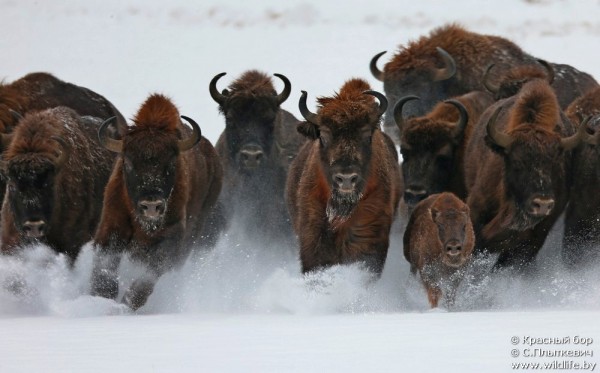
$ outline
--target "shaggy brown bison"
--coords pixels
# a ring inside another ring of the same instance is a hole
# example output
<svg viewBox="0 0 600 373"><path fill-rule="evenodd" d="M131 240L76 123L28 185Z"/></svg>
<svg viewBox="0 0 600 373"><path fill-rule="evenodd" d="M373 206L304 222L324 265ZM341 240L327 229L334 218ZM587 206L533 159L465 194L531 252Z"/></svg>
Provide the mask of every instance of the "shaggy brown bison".
<svg viewBox="0 0 600 373"><path fill-rule="evenodd" d="M133 120L134 124L120 141L110 138L105 131L111 120L106 121L99 132L100 141L108 149L119 154L105 192L102 215L94 240L99 252L96 259L92 276L92 294L114 299L118 293L117 269L122 253L127 253L135 260L147 266L148 271L145 277L136 279L124 295L123 302L135 310L143 305L152 292L156 280L165 272L182 264L188 256L193 244L201 244L200 233L206 218L215 204L221 187L222 171L218 156L209 141L202 137L199 126L192 119L181 116L193 126L193 132L181 122L178 110L170 100L163 95L153 94L144 102Z"/></svg>
<svg viewBox="0 0 600 373"><path fill-rule="evenodd" d="M312 140L305 144L291 166L287 181L286 196L294 228L299 240L302 271L306 272L335 264L364 261L369 269L378 274L382 272L388 249L390 228L397 209L401 190L401 179L396 150L391 140L379 128L380 117L385 112L387 101L382 94L369 90L369 86L364 80L352 79L344 84L339 92L332 97L322 97L318 99L320 106L316 115L306 108L306 92L301 93L300 110L307 121L298 126L299 131ZM380 102L378 107L372 97L377 97Z"/></svg>
<svg viewBox="0 0 600 373"><path fill-rule="evenodd" d="M224 182L221 200L225 208L225 214L229 222L234 217L239 218L248 233L254 234L262 239L289 238L292 234L290 219L284 201L285 181L290 162L296 155L301 145L305 140L296 130L296 126L299 122L294 116L280 107L290 94L291 84L284 75L274 74L285 83L283 91L278 94L270 77L258 71L252 70L244 73L220 94L216 86L217 82L225 73L218 74L212 80L209 87L212 98L219 104L219 109L225 118L226 126L215 147L221 159L224 170Z"/></svg>
<svg viewBox="0 0 600 373"><path fill-rule="evenodd" d="M445 192L440 194L434 194L417 204L409 220L404 236L404 255L410 266L412 275L416 275L418 271L427 291L428 299L431 307L436 307L443 294L448 308L453 305L457 287L462 279L465 266L470 260L475 244L475 238L472 224L470 219L468 206L452 193Z"/></svg>
<svg viewBox="0 0 600 373"><path fill-rule="evenodd" d="M532 261L543 244L548 232L564 208L567 201L567 174L569 166L570 152L579 142L579 134L571 135L574 131L568 120L564 120L554 92L547 82L539 79L525 84L516 96L497 102L482 117L482 125L477 126L467 147L465 159L465 169L468 193L468 202L477 237L476 252L484 250L499 254L497 266L512 265L519 267Z"/></svg>
<svg viewBox="0 0 600 373"><path fill-rule="evenodd" d="M429 36L425 36L402 47L385 66L382 72L377 67L377 61L384 52L380 53L373 57L370 64L372 74L384 84L385 93L390 105L385 117L385 131L393 135L395 140L399 141L399 134L394 122L393 109L399 99L408 95L418 95L422 100L410 102L403 112L405 118L425 115L438 102L450 97L457 96L476 90L486 90L482 83L485 70L491 63L511 65L535 63L535 59L523 51L515 44L504 38L470 32L457 25L451 24L433 30ZM495 68L493 74L501 75L505 72Z"/></svg>
<svg viewBox="0 0 600 373"><path fill-rule="evenodd" d="M464 200L466 196L463 161L465 148L476 125L481 115L494 101L491 95L485 92L475 91L437 104L432 111L424 116L403 120L402 111L404 104L413 99L419 99L415 96L408 96L399 100L394 111L396 122L402 134L400 142L400 147L403 160L402 165L403 180L405 185L404 200L410 208L414 207L418 202L432 194L447 191L452 192Z"/></svg>
<svg viewBox="0 0 600 373"><path fill-rule="evenodd" d="M593 77L586 73L582 72L571 66L562 64L549 63L543 60L538 59L539 65L528 65L516 66L512 68L502 76L498 77L499 83L495 84L487 79L487 72L483 79L486 87L490 92L494 94L496 100L507 98L517 94L524 84L535 79L542 79L547 80L554 89L561 109L566 109L573 101L587 92L597 87L598 84ZM488 72L493 69L496 65L490 65L487 70Z"/></svg>
<svg viewBox="0 0 600 373"><path fill-rule="evenodd" d="M571 266L578 266L589 263L598 258L598 247L600 243L600 193L597 193L600 189L600 88L596 88L572 103L568 108L566 113L573 123L581 123L582 142L573 152L573 184L569 202L565 215L565 228L562 254L564 262Z"/></svg>
<svg viewBox="0 0 600 373"><path fill-rule="evenodd" d="M26 114L13 133L13 140L3 155L2 172L7 182L7 193L1 210L2 232L2 252L14 252L16 247L33 242L44 242L58 252L66 254L71 260L75 260L82 245L92 238L101 213L103 193L111 171L114 156L98 143L97 132L102 121L93 117L81 117L74 111L64 106Z"/></svg>
<svg viewBox="0 0 600 373"><path fill-rule="evenodd" d="M67 106L83 116L92 116L104 119L115 116L124 119L121 115L107 99L86 88L78 86L62 81L50 74L39 72L29 74L11 83L0 85L0 133L10 133L17 123L17 118L11 114L11 110L23 115L28 112L60 106Z"/></svg>

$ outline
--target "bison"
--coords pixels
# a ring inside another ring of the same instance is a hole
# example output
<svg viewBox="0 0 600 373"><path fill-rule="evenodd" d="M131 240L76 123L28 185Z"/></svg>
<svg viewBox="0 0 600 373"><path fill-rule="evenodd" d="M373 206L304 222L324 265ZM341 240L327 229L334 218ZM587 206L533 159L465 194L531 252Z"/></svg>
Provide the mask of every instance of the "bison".
<svg viewBox="0 0 600 373"><path fill-rule="evenodd" d="M477 237L476 252L486 251L500 254L495 267L512 266L522 269L532 262L543 244L548 232L564 208L568 198L567 179L569 169L570 151L580 142L580 134L573 134L574 130L568 120L563 117L554 91L546 81L538 79L525 84L516 96L498 102L489 108L481 119L482 124L477 126L466 149L465 162L465 171L468 194L467 200Z"/></svg>
<svg viewBox="0 0 600 373"><path fill-rule="evenodd" d="M419 272L422 281L427 291L428 299L432 308L437 307L439 301L443 294L448 307L453 306L456 290L462 279L464 270L471 257L475 244L475 237L467 205L453 194L448 192L433 194L417 204L409 220L403 239L404 256L410 264L411 273L415 276Z"/></svg>
<svg viewBox="0 0 600 373"><path fill-rule="evenodd" d="M125 123L121 114L106 98L86 88L62 81L48 73L37 72L29 74L9 84L0 84L0 133L11 133L16 125L20 117L28 112L41 110L61 106L69 107L82 116L92 116L104 120L113 116L120 118L119 123ZM12 137L4 137L0 147L0 151L5 151ZM0 199L2 199L5 191L4 181L0 179ZM126 128L119 128L114 132L117 137L124 132ZM14 115L15 111L21 115Z"/></svg>
<svg viewBox="0 0 600 373"><path fill-rule="evenodd" d="M292 234L290 219L284 202L285 181L290 162L296 155L304 139L295 129L299 121L291 114L280 107L290 94L291 84L284 75L274 74L285 83L282 93L277 93L269 76L253 69L243 74L220 94L216 86L217 82L225 73L218 74L212 80L209 87L212 98L219 104L219 109L225 118L226 126L215 146L224 167L224 182L221 200L225 209L225 214L229 222L235 216L241 219L248 233L252 233L263 239L289 239Z"/></svg>
<svg viewBox="0 0 600 373"><path fill-rule="evenodd" d="M96 136L102 120L92 117L82 117L72 109L60 107L29 113L21 120L12 135L12 141L3 156L2 171L7 182L7 191L1 212L2 232L2 252L14 252L16 248L28 243L42 242L74 261L84 243L92 239L102 210L103 192L109 177L114 159L114 155L100 145Z"/></svg>
<svg viewBox="0 0 600 373"><path fill-rule="evenodd" d="M382 72L377 67L377 60L386 52L381 52L373 57L370 64L371 71L375 78L383 82L386 95L390 105L385 116L384 130L393 135L396 142L400 140L400 134L394 122L393 109L399 99L408 95L417 95L422 99L409 103L403 112L405 118L425 115L438 102L450 97L462 95L476 90L486 90L482 83L485 70L491 63L511 65L536 63L535 59L509 40L495 36L473 33L453 23L433 30L429 36L425 36L401 48L385 66ZM494 69L493 74L502 75L504 71Z"/></svg>
<svg viewBox="0 0 600 373"><path fill-rule="evenodd" d="M119 154L106 188L101 219L94 238L98 253L95 262L92 277L92 294L115 299L118 293L117 269L122 252L129 254L132 259L145 265L148 270L147 275L136 279L126 292L122 301L134 310L144 305L158 278L167 271L181 265L187 259L193 244L202 244L201 229L217 200L221 188L222 171L218 156L209 141L201 136L201 129L191 118L181 116L193 126L193 132L181 122L178 110L167 97L154 93L142 105L133 120L134 125L125 133L122 140L116 140L108 136L106 129L112 119L105 121L98 134L101 143L108 149Z"/></svg>
<svg viewBox="0 0 600 373"><path fill-rule="evenodd" d="M298 125L298 131L310 139L301 149L297 157L292 163L287 181L286 197L294 228L299 240L302 269L303 273L335 264L363 261L370 270L377 274L381 273L385 262L389 243L390 228L398 206L401 190L401 177L395 148L391 139L379 129L380 117L385 111L388 102L381 93L370 90L368 83L360 79L353 79L346 82L334 97L322 97L318 99L320 106L316 114L309 111L306 105L307 93L303 91L299 104L300 110L306 121ZM372 96L377 97L380 102L377 106Z"/></svg>
<svg viewBox="0 0 600 373"><path fill-rule="evenodd" d="M488 67L483 80L487 90L494 94L496 100L507 98L517 94L521 88L525 83L535 79L542 79L547 80L554 89L561 109L565 110L573 101L587 92L597 87L598 84L593 77L586 73L582 72L571 66L562 64L551 63L538 59L539 65L528 65L516 66L512 68L505 74L499 77L499 83L495 84L487 78L489 72L495 65L493 64Z"/></svg>
<svg viewBox="0 0 600 373"><path fill-rule="evenodd" d="M598 258L598 247L600 243L600 195L598 191L600 187L600 88L596 88L572 103L568 108L566 113L573 123L581 123L582 142L573 152L573 185L568 206L565 213L565 228L562 255L564 263L572 267L576 267Z"/></svg>
<svg viewBox="0 0 600 373"><path fill-rule="evenodd" d="M405 103L418 97L408 96L399 100L394 111L394 116L401 133L400 148L403 160L402 165L403 180L405 185L404 198L407 205L412 208L420 201L432 194L447 191L452 192L462 199L466 199L463 161L465 148L481 115L494 101L491 95L485 92L475 91L437 104L430 113L424 116L403 120L402 110Z"/></svg>

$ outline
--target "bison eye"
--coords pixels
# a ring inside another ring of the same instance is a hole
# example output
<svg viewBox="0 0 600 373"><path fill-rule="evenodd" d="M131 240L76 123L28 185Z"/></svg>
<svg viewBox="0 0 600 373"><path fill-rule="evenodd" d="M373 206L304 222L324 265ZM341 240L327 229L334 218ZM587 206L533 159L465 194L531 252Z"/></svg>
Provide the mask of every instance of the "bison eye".
<svg viewBox="0 0 600 373"><path fill-rule="evenodd" d="M321 131L319 139L323 147L327 147L329 144L331 139L329 138L332 137L328 133Z"/></svg>

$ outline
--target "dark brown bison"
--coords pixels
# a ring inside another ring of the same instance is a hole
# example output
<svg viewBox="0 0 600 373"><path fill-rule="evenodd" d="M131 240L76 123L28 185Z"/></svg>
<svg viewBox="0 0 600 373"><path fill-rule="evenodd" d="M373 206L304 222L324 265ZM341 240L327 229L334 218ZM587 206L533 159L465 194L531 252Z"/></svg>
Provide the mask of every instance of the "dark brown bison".
<svg viewBox="0 0 600 373"><path fill-rule="evenodd" d="M81 246L92 238L101 213L103 193L111 171L114 156L98 143L97 132L103 120L92 117L81 117L74 111L64 106L26 114L12 134L13 140L3 155L2 172L7 182L7 193L1 210L2 232L2 252L14 252L17 247L34 242L42 242L75 261Z"/></svg>
<svg viewBox="0 0 600 373"><path fill-rule="evenodd" d="M598 248L600 244L600 183L600 88L596 88L572 103L568 108L566 113L573 123L580 123L580 128L582 135L582 142L573 152L573 184L569 202L565 215L565 227L562 256L565 263L574 267L589 263L598 259Z"/></svg>
<svg viewBox="0 0 600 373"><path fill-rule="evenodd" d="M477 126L467 147L465 159L465 170L468 193L468 202L477 237L476 251L486 251L500 254L496 266L513 265L519 267L532 261L543 244L548 232L564 208L568 198L567 179L569 168L570 150L578 145L580 134L573 134L574 130L567 119L563 119L554 91L546 81L538 79L525 84L516 96L497 102L481 117L482 124Z"/></svg>
<svg viewBox="0 0 600 373"><path fill-rule="evenodd" d="M117 115L123 123L123 117L108 100L91 90L62 81L50 74L40 72L29 74L11 83L0 85L0 133L10 133L17 123L17 118L11 114L11 110L23 115L30 111L41 110L58 106L65 106L74 110L80 115L97 117L103 120Z"/></svg>
<svg viewBox="0 0 600 373"><path fill-rule="evenodd" d="M221 200L225 208L225 214L229 222L234 216L240 219L247 232L255 234L262 239L288 238L292 236L290 220L284 201L285 181L290 162L296 155L301 145L305 140L296 130L296 126L299 122L294 116L280 107L290 94L291 84L284 75L274 74L285 83L281 94L276 92L271 78L263 73L251 69L243 74L220 94L216 87L217 81L224 73L216 75L210 83L210 94L219 105L219 109L225 118L226 126L215 147L221 159L224 170L224 182Z"/></svg>
<svg viewBox="0 0 600 373"><path fill-rule="evenodd" d="M28 112L35 111L61 106L69 107L82 116L92 116L104 120L113 116L120 118L120 123L124 123L123 117L119 112L108 100L91 90L62 81L47 73L38 72L29 74L9 84L0 84L0 133L8 133L12 132L17 123L20 116L13 113L24 115ZM4 137L0 147L0 151L5 150L10 142L11 137ZM0 199L4 197L5 188L4 181L0 179ZM117 136L124 132L125 128L111 129Z"/></svg>
<svg viewBox="0 0 600 373"><path fill-rule="evenodd" d="M496 84L487 78L487 72L484 78L484 84L489 91L494 94L496 100L507 98L517 94L524 84L535 79L542 79L547 80L554 89L561 109L566 109L573 101L587 92L597 87L598 84L593 77L586 73L582 72L571 66L562 64L549 63L543 60L538 59L539 65L522 65L511 68L503 75L496 78L500 81ZM488 72L493 69L496 65L490 65L487 70Z"/></svg>
<svg viewBox="0 0 600 373"><path fill-rule="evenodd" d="M500 65L532 64L536 62L534 58L523 51L515 44L504 38L470 32L457 25L451 24L433 30L429 36L425 36L402 47L385 66L382 72L377 67L377 59L386 52L380 53L373 57L370 64L372 74L384 84L385 93L390 105L385 117L385 131L393 135L395 140L399 141L399 133L394 122L393 109L399 99L410 94L420 96L420 101L413 101L402 111L405 118L425 115L436 103L450 97L457 96L476 90L486 90L482 83L486 68L493 63ZM500 67L491 72L495 75L501 75L505 72Z"/></svg>
<svg viewBox="0 0 600 373"><path fill-rule="evenodd" d="M122 253L127 253L135 260L147 266L148 272L145 277L136 279L124 295L123 302L134 309L141 307L153 290L156 280L165 272L182 264L189 255L192 245L202 243L200 233L206 218L215 204L221 187L222 171L218 156L209 141L202 137L199 126L192 119L181 116L193 126L192 132L180 120L179 112L172 102L164 96L155 94L150 96L141 107L133 120L134 124L120 141L110 138L105 131L110 121L105 122L99 132L100 141L108 149L119 154L105 192L102 215L94 240L99 252L96 259L92 276L92 294L114 299L118 293L117 269Z"/></svg>
<svg viewBox="0 0 600 373"><path fill-rule="evenodd" d="M291 166L287 181L286 196L294 228L299 240L302 271L306 272L335 264L364 261L369 269L378 274L382 272L388 249L390 228L397 209L401 191L401 179L396 150L391 140L379 128L380 118L385 110L387 102L382 94L369 90L369 86L364 80L354 79L345 83L338 94L332 97L322 97L318 99L320 106L316 115L306 108L306 92L301 93L300 110L307 121L298 126L298 131L312 140L305 144ZM378 107L371 96L377 97L380 102Z"/></svg>
<svg viewBox="0 0 600 373"><path fill-rule="evenodd" d="M427 291L428 299L431 307L436 307L443 294L447 305L450 308L454 303L456 290L462 279L464 269L471 257L475 243L475 238L472 224L470 219L468 206L452 193L445 192L440 194L434 194L417 204L409 220L404 236L404 255L410 266L412 275L416 275L418 271Z"/></svg>
<svg viewBox="0 0 600 373"><path fill-rule="evenodd" d="M420 117L415 117L404 120L402 113L404 104L418 97L414 96L407 96L399 101L394 111L394 115L401 134L400 147L403 160L402 164L403 180L405 185L404 198L407 205L412 208L420 201L432 194L447 191L452 192L462 199L466 199L466 192L463 161L465 148L481 115L494 101L491 95L485 92L475 91L437 104L430 113Z"/></svg>

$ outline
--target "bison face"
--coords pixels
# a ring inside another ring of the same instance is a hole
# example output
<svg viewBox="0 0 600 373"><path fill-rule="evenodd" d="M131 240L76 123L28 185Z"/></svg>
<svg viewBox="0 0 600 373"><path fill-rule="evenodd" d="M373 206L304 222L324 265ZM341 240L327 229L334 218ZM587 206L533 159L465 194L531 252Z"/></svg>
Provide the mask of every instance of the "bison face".
<svg viewBox="0 0 600 373"><path fill-rule="evenodd" d="M44 158L31 162L20 162L16 159L10 160L7 177L7 198L14 220L16 228L25 239L41 239L49 232L54 202L54 185L56 170L52 162Z"/></svg>
<svg viewBox="0 0 600 373"><path fill-rule="evenodd" d="M407 205L412 208L420 201L432 194L441 192L447 189L448 181L452 175L455 149L454 143L449 142L441 147L431 147L411 146L407 142L403 142L401 146L401 153L403 158L402 167L402 172L406 187L404 194L404 199Z"/></svg>
<svg viewBox="0 0 600 373"><path fill-rule="evenodd" d="M124 179L130 200L135 210L136 221L149 233L162 227L168 206L169 198L174 188L176 176L178 152L176 147L166 147L155 148L156 153L148 154L125 147L122 157Z"/></svg>
<svg viewBox="0 0 600 373"><path fill-rule="evenodd" d="M246 99L238 98L232 100L225 108L226 125L225 134L230 157L234 162L241 173L247 175L251 175L266 167L273 145L275 119L279 108L276 104L275 100L270 98L262 100L251 98Z"/></svg>
<svg viewBox="0 0 600 373"><path fill-rule="evenodd" d="M330 220L336 217L346 218L350 216L355 206L361 198L365 188L371 155L371 141L374 129L369 123L364 125L351 128L333 129L325 125L320 127L320 155L321 163L331 191L331 197L327 209L327 214Z"/></svg>
<svg viewBox="0 0 600 373"><path fill-rule="evenodd" d="M532 228L554 211L557 195L561 195L565 187L565 150L572 149L573 138L561 139L556 133L537 129L532 125L520 127L509 135L495 133L488 127L487 145L502 156L504 164L504 176L505 192L512 203L512 216L507 216L504 224L507 228L520 231Z"/></svg>
<svg viewBox="0 0 600 373"><path fill-rule="evenodd" d="M473 233L467 205L463 205L461 209L447 209L439 210L433 207L431 210L432 219L438 228L438 236L442 249L441 258L443 264L452 267L458 267L464 265L471 255L473 247L473 243L472 239Z"/></svg>

